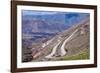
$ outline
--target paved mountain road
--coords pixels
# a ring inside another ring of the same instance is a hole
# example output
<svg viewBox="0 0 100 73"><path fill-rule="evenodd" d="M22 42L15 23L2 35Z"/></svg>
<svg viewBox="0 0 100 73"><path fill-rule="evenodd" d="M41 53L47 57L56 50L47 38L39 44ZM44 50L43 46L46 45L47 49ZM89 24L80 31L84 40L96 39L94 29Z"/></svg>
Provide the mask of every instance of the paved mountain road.
<svg viewBox="0 0 100 73"><path fill-rule="evenodd" d="M63 41L57 40L59 41L54 47L51 53L44 57L47 58L53 58L54 54L55 55L60 44L62 44L62 45L59 49L62 51L60 52L62 57L63 56L66 54L65 46L67 42L71 40L73 36L78 30L77 28L67 39L62 42Z"/></svg>
<svg viewBox="0 0 100 73"><path fill-rule="evenodd" d="M65 47L66 43L72 39L74 34L79 30L77 28L68 38L64 41L60 49L61 49L61 56L64 56L66 53Z"/></svg>
<svg viewBox="0 0 100 73"><path fill-rule="evenodd" d="M55 45L51 53L44 58L52 58L53 56L53 54L54 56L57 50L57 48L61 42L60 40L56 46Z"/></svg>

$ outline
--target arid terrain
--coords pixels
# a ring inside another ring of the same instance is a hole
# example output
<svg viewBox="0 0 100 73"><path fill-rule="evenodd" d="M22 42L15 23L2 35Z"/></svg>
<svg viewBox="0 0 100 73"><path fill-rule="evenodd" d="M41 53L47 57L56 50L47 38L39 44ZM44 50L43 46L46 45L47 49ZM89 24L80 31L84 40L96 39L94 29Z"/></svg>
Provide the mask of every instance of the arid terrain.
<svg viewBox="0 0 100 73"><path fill-rule="evenodd" d="M48 61L52 61L75 60L82 60L89 59L89 52L90 48L89 44L90 26L90 14L88 13L70 12L66 12L50 11L42 11L26 10L22 10L22 62L37 62Z"/></svg>
<svg viewBox="0 0 100 73"><path fill-rule="evenodd" d="M25 49L27 55L25 56L28 58L24 59L26 58L23 58L23 62L32 61L36 62L39 61L52 61L67 60L78 60L89 59L89 29L90 23L89 18L86 18L86 19L77 24L74 25L66 30L63 31L59 33L54 36L49 37L47 40L45 38L43 39L39 42L32 43L31 47L25 48L29 50L26 51ZM31 36L27 35L29 36L28 38ZM25 55L25 52L24 53Z"/></svg>

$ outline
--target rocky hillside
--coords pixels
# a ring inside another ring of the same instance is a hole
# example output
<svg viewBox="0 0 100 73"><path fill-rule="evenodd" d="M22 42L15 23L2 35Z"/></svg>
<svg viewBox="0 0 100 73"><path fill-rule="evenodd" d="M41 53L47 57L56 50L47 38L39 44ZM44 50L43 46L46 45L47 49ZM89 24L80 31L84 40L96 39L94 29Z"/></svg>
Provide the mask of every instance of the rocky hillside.
<svg viewBox="0 0 100 73"><path fill-rule="evenodd" d="M89 27L90 23L89 18L88 18L84 20L78 24L75 25L70 28L69 29L62 32L55 36L55 37L44 43L43 44L42 42L40 47L42 48L36 48L38 49L37 53L33 54L35 53L32 54L33 58L33 61L42 61L57 60L62 60L66 58L66 56L68 57L77 55L86 50L88 50L88 55L89 53ZM32 51L34 52L34 48Z"/></svg>
<svg viewBox="0 0 100 73"><path fill-rule="evenodd" d="M24 11L23 9L22 14L22 62L28 62L33 60L34 61L45 61L56 60L60 60L65 59L64 57L68 56L72 56L77 54L84 50L85 49L89 49L89 18L88 20L89 14L87 13L75 13L55 12L51 13L53 12L30 11ZM43 14L40 14L41 13Z"/></svg>

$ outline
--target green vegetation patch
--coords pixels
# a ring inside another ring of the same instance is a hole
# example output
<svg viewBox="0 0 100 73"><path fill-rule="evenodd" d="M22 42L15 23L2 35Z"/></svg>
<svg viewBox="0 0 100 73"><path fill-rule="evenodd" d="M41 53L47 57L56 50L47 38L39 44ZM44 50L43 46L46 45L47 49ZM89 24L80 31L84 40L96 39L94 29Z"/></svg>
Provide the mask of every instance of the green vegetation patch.
<svg viewBox="0 0 100 73"><path fill-rule="evenodd" d="M82 52L76 55L70 56L65 56L61 59L66 60L80 60L89 59L90 56L89 51L89 50L87 49Z"/></svg>

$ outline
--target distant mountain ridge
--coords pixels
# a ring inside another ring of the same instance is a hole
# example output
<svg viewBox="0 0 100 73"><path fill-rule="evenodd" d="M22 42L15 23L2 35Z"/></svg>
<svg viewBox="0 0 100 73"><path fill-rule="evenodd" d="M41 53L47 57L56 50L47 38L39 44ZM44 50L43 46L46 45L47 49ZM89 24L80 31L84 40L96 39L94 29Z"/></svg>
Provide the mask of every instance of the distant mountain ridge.
<svg viewBox="0 0 100 73"><path fill-rule="evenodd" d="M44 32L49 33L57 33L67 29L73 25L80 22L82 20L86 17L88 16L88 14L84 14L72 13L66 14L60 13L56 13L58 14L48 15L30 15L26 14L28 15L23 15L22 18L22 31L23 33L38 32L43 32L46 33Z"/></svg>
<svg viewBox="0 0 100 73"><path fill-rule="evenodd" d="M51 24L45 21L41 20L25 20L27 21L23 21L22 29L23 27L22 32L25 33L37 32L41 32L44 33L42 32L47 33L56 33L61 32L61 31L66 29L70 27L66 25L66 26L63 24L56 23L58 24L54 23L56 24ZM26 27L27 27L27 28L26 29Z"/></svg>

